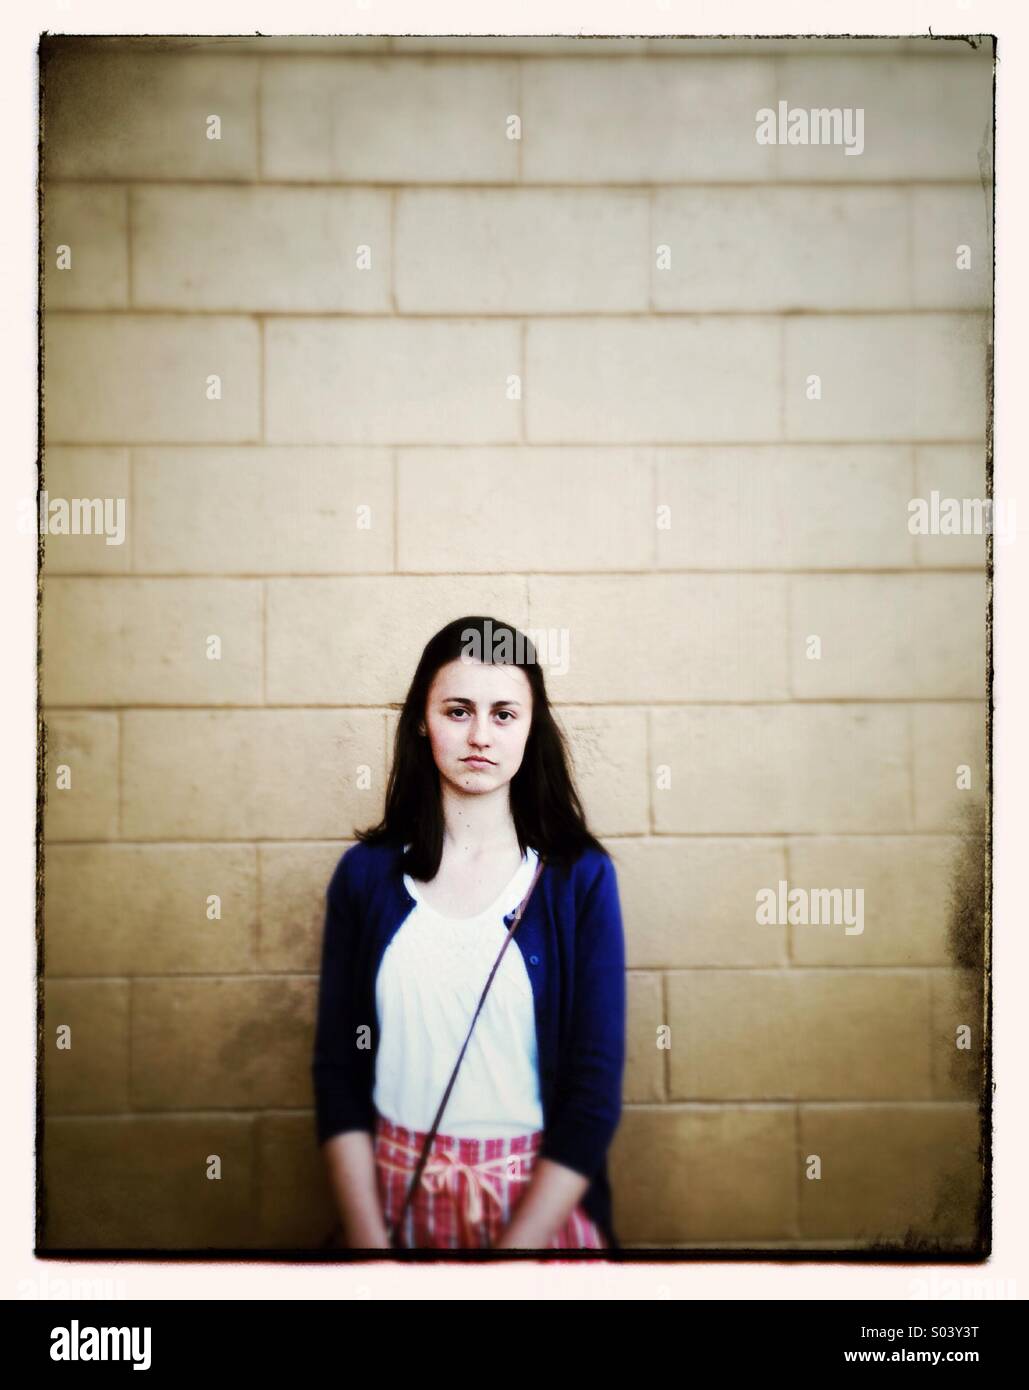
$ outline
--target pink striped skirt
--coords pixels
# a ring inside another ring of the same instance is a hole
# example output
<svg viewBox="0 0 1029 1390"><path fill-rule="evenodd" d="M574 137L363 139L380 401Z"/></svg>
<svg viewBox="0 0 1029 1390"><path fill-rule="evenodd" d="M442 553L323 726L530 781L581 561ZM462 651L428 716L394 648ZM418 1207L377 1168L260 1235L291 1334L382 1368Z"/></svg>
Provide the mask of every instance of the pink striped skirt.
<svg viewBox="0 0 1029 1390"><path fill-rule="evenodd" d="M544 1132L538 1131L528 1136L478 1140L436 1134L419 1185L408 1208L399 1242L404 1248L455 1249L491 1248L510 1219L531 1178ZM387 1223L391 1229L400 1212L427 1134L396 1125L379 1114L374 1143L378 1189ZM547 1249L605 1249L609 1245L602 1232L579 1204L548 1244Z"/></svg>

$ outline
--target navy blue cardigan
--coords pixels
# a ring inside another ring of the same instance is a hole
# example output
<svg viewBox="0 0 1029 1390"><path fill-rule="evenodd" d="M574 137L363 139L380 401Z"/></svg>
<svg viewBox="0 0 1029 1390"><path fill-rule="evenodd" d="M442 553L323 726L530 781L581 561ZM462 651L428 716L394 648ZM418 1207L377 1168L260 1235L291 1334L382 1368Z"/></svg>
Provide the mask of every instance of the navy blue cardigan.
<svg viewBox="0 0 1029 1390"><path fill-rule="evenodd" d="M581 1204L616 1250L606 1155L621 1116L626 1030L625 944L616 872L608 853L588 848L569 866L547 862L513 941L522 953L534 996L543 1128L540 1153L590 1179ZM375 1131L374 1072L379 1035L374 985L384 950L415 904L403 883L402 846L356 842L341 856L327 890L316 1028L312 1066L318 1143L347 1130Z"/></svg>

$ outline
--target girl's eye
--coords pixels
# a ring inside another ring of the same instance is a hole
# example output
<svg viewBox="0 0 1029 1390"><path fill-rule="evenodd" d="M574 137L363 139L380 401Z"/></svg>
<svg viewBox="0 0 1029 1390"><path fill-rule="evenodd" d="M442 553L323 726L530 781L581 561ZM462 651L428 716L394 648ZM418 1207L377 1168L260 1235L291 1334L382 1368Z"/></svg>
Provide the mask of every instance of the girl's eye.
<svg viewBox="0 0 1029 1390"><path fill-rule="evenodd" d="M514 712L509 710L499 710L498 717L503 716L503 722L510 722L517 717ZM447 712L449 717L460 716L470 712L463 707L454 707Z"/></svg>

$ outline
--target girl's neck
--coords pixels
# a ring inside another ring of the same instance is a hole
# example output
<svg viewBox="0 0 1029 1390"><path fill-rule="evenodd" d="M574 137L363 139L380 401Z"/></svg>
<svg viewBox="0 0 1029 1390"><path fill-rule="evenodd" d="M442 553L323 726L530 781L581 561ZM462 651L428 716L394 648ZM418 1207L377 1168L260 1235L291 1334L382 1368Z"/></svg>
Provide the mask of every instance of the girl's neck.
<svg viewBox="0 0 1029 1390"><path fill-rule="evenodd" d="M442 805L445 826L444 833L444 853L461 858L472 858L509 852L518 846L517 834L510 810L508 790L505 785L494 793L477 796L455 795L444 785Z"/></svg>

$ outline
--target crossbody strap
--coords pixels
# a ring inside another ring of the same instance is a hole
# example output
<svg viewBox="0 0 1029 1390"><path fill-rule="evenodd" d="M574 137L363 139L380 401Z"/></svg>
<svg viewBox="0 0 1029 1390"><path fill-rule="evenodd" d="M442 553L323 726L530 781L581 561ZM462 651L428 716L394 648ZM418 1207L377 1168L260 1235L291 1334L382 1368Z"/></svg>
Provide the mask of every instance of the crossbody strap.
<svg viewBox="0 0 1029 1390"><path fill-rule="evenodd" d="M466 1037L430 1130L426 1136L418 1163L407 1191L401 1211L390 1233L391 1245L395 1245L409 1206L422 1175L434 1139L450 1096L477 1020L502 959L522 919L525 909L543 871L545 860L540 856L529 888L513 914L508 932L485 985Z"/></svg>

